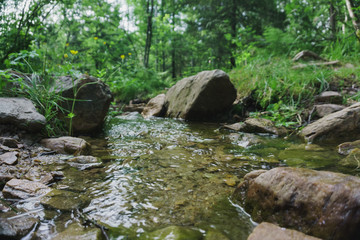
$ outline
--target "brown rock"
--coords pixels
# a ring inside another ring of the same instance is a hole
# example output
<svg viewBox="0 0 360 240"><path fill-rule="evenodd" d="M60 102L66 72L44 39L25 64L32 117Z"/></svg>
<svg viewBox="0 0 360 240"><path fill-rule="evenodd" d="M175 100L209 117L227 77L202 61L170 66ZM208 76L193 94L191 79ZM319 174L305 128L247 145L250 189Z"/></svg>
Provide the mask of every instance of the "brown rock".
<svg viewBox="0 0 360 240"><path fill-rule="evenodd" d="M166 117L179 118L196 121L205 120L214 120L221 114L222 114L231 108L232 104L236 98L236 89L230 81L229 76L224 72L220 70L215 70L211 71L204 71L197 74L197 75L182 79L169 89L165 96Z"/></svg>
<svg viewBox="0 0 360 240"><path fill-rule="evenodd" d="M0 142L1 144L10 148L18 148L18 143L19 145L18 141L12 138L4 137L0 137Z"/></svg>
<svg viewBox="0 0 360 240"><path fill-rule="evenodd" d="M86 155L91 153L91 145L83 139L79 138L71 137L60 137L58 138L53 138L45 139L41 140L41 144L46 147L58 153L65 154L69 154L78 155L82 154Z"/></svg>
<svg viewBox="0 0 360 240"><path fill-rule="evenodd" d="M274 122L270 120L262 118L247 118L244 123L246 124L240 129L240 131L252 133L267 133L282 136L287 134L287 130L283 127L276 127Z"/></svg>
<svg viewBox="0 0 360 240"><path fill-rule="evenodd" d="M160 94L150 100L142 112L142 116L146 118L153 116L157 117L161 117L164 116L166 110L164 106L165 102L165 94Z"/></svg>
<svg viewBox="0 0 360 240"><path fill-rule="evenodd" d="M348 142L346 142L338 145L338 153L343 155L347 155L351 153L351 151L357 148L360 148L360 140L356 140L358 141Z"/></svg>
<svg viewBox="0 0 360 240"><path fill-rule="evenodd" d="M348 139L354 137L360 133L360 102L353 105L342 110L328 115L308 125L300 132L300 136L309 142L330 141L338 141L343 138Z"/></svg>
<svg viewBox="0 0 360 240"><path fill-rule="evenodd" d="M39 182L35 182L27 180L13 179L9 181L8 181L5 186L2 192L5 198L10 198L27 199L25 198L40 196L50 192L51 189L44 184Z"/></svg>
<svg viewBox="0 0 360 240"><path fill-rule="evenodd" d="M358 227L360 223L360 178L333 172L321 171L316 171L307 169L284 167L272 169L259 175L259 173L246 175L243 182L239 185L233 196L244 205L246 211L250 213L254 220L259 222L264 221L268 221L277 223L281 226L293 228L297 229L307 234L326 239L360 239L360 230Z"/></svg>
<svg viewBox="0 0 360 240"><path fill-rule="evenodd" d="M232 124L227 125L229 124L224 125L224 128L231 129L229 130L239 131L244 127L244 123L243 122L240 122Z"/></svg>
<svg viewBox="0 0 360 240"><path fill-rule="evenodd" d="M321 240L318 238L310 236L298 231L282 228L278 226L271 223L263 222L256 227L250 235L247 240Z"/></svg>

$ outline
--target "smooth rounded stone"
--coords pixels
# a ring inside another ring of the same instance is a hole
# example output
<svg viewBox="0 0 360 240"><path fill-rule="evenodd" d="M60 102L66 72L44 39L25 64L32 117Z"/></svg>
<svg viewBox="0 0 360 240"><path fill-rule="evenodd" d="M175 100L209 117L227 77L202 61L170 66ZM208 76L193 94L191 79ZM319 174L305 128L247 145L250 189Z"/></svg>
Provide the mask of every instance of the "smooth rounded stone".
<svg viewBox="0 0 360 240"><path fill-rule="evenodd" d="M358 227L360 223L360 178L333 172L321 171L316 171L308 169L285 167L278 167L259 174L259 172L246 174L243 181L236 189L233 196L235 200L239 200L244 207L246 211L250 213L253 219L258 222L267 221L277 223L282 226L296 229L310 235L326 239L360 239L360 230Z"/></svg>
<svg viewBox="0 0 360 240"><path fill-rule="evenodd" d="M70 154L74 155L89 154L91 153L91 145L83 139L74 137L70 137L66 136L66 137L53 138L43 139L41 140L41 144L45 147L57 152L57 153L64 154Z"/></svg>
<svg viewBox="0 0 360 240"><path fill-rule="evenodd" d="M150 100L145 107L141 114L142 114L142 116L146 118L154 116L156 117L160 117L164 116L166 110L164 106L165 102L165 94L160 94Z"/></svg>
<svg viewBox="0 0 360 240"><path fill-rule="evenodd" d="M103 166L102 162L97 158L92 156L77 156L79 157L72 158L67 160L67 164L68 164L72 167L77 168L77 169L82 171L83 170L101 167Z"/></svg>
<svg viewBox="0 0 360 240"><path fill-rule="evenodd" d="M360 140L356 140L358 141L348 142L346 142L338 145L338 153L342 155L347 155L351 153L354 149L359 148L360 148Z"/></svg>
<svg viewBox="0 0 360 240"><path fill-rule="evenodd" d="M328 115L310 124L303 128L299 135L304 138L307 142L333 141L337 142L342 139L348 139L360 134L360 102L353 105L342 110Z"/></svg>
<svg viewBox="0 0 360 240"><path fill-rule="evenodd" d="M226 73L220 70L214 70L212 71L204 71L197 74L197 75L182 79L169 89L165 97L166 117L179 118L196 121L217 119L218 115L222 114L231 108L232 104L236 98L236 90Z"/></svg>
<svg viewBox="0 0 360 240"><path fill-rule="evenodd" d="M75 222L75 223L70 224L65 230L59 233L52 238L54 240L102 240L102 233L100 229L98 228L85 228L81 225L80 224Z"/></svg>
<svg viewBox="0 0 360 240"><path fill-rule="evenodd" d="M276 127L274 122L270 120L262 118L248 118L243 122L245 123L241 129L239 130L241 131L251 133L267 133L282 136L286 135L289 132L283 127Z"/></svg>
<svg viewBox="0 0 360 240"><path fill-rule="evenodd" d="M41 197L40 202L42 204L47 208L51 209L55 209L65 211L72 211L72 210L84 207L89 201L89 199L73 192L63 190L53 189L52 191Z"/></svg>
<svg viewBox="0 0 360 240"><path fill-rule="evenodd" d="M203 235L198 231L188 228L177 226L170 226L165 228L154 231L155 232L146 233L139 238L139 239L158 240L199 240L203 238Z"/></svg>
<svg viewBox="0 0 360 240"><path fill-rule="evenodd" d="M307 235L301 232L293 230L282 228L276 225L271 223L263 222L256 227L250 235L247 240L321 240L321 239Z"/></svg>
<svg viewBox="0 0 360 240"><path fill-rule="evenodd" d="M24 215L20 213L18 215L11 211L9 212L0 214L0 239L20 239L28 234L35 226L39 221L39 220L35 218L28 215Z"/></svg>
<svg viewBox="0 0 360 240"><path fill-rule="evenodd" d="M3 164L12 165L16 165L18 161L18 156L19 152L13 151L15 152L8 152L0 155L0 164L5 163Z"/></svg>
<svg viewBox="0 0 360 240"><path fill-rule="evenodd" d="M316 96L315 99L316 102L336 104L342 104L343 99L342 95L338 92L332 91L325 91L321 93L322 94Z"/></svg>
<svg viewBox="0 0 360 240"><path fill-rule="evenodd" d="M38 113L33 103L29 99L23 98L8 98L0 97L0 124L7 124L14 125L19 128L26 130L30 132L36 132L41 131L45 127L46 121L44 116Z"/></svg>
<svg viewBox="0 0 360 240"><path fill-rule="evenodd" d="M316 105L314 106L316 114L320 118L330 114L344 109L346 107L342 105L332 104L323 104L321 105Z"/></svg>
<svg viewBox="0 0 360 240"><path fill-rule="evenodd" d="M4 197L7 198L27 199L27 198L40 196L45 194L51 191L51 188L42 183L26 180L16 179L12 179L6 183L4 188L2 191Z"/></svg>
<svg viewBox="0 0 360 240"><path fill-rule="evenodd" d="M74 99L74 88L77 93L74 110L75 117L72 120L72 127L74 132L83 133L92 133L95 131L100 130L109 109L113 97L109 87L102 81L94 77L86 75L82 75L77 79L73 79L69 76L63 76L56 80L55 86L57 86L59 92L62 92L63 97L70 99ZM72 100L63 102L62 106L69 111L71 111L73 104ZM68 119L65 115L63 119Z"/></svg>

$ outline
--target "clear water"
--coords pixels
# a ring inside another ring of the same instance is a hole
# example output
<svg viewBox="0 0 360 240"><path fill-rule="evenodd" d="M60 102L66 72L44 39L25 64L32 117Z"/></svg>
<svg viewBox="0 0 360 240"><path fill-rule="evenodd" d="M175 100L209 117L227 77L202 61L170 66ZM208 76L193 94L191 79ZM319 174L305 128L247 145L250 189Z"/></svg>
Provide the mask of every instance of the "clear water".
<svg viewBox="0 0 360 240"><path fill-rule="evenodd" d="M220 124L191 123L170 119L156 119L146 120L136 113L114 118L107 123L104 136L98 139L87 139L93 146L93 155L102 159L105 167L82 171L64 167L65 179L53 186L76 194L79 208L88 218L110 227L112 239L137 239L144 233L172 225L183 226L200 231L205 235L210 231L216 231L225 239L246 239L256 224L241 207L232 202L230 197L238 183L245 174L255 169L268 169L279 166L295 166L323 170L338 171L358 175L357 169L343 168L338 164L342 157L336 153L336 146L327 146L307 145L296 139L283 139L268 135L261 135L232 132L221 128ZM17 205L28 210L41 209L37 213L42 219L39 229L27 238L40 239L48 239L66 229L68 225L79 220L79 216L75 210L65 211L44 208L36 203L26 202Z"/></svg>

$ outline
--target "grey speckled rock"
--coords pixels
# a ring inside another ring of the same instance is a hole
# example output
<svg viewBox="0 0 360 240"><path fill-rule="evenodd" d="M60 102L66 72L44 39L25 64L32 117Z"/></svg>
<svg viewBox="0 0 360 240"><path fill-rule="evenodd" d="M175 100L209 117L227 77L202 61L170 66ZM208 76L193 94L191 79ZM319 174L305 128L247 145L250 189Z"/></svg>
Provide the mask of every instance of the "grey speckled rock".
<svg viewBox="0 0 360 240"><path fill-rule="evenodd" d="M230 81L229 76L224 72L220 70L214 70L212 71L204 71L197 74L197 75L182 79L169 89L165 96L166 117L179 118L196 121L216 119L218 114L223 114L226 110L230 109L236 97L236 89Z"/></svg>
<svg viewBox="0 0 360 240"><path fill-rule="evenodd" d="M9 124L14 125L20 128L28 131L33 132L39 131L43 129L46 123L45 117L39 113L37 111L33 103L29 99L23 98L0 98L0 124Z"/></svg>

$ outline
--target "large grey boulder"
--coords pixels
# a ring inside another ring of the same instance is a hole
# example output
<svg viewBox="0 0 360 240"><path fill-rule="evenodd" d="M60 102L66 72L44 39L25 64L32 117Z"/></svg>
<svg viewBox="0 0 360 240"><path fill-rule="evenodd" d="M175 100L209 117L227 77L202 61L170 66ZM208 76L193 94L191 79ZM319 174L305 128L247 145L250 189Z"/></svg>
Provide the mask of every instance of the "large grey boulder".
<svg viewBox="0 0 360 240"><path fill-rule="evenodd" d="M109 109L113 97L108 86L97 78L86 75L82 75L79 79L73 79L69 76L60 77L56 82L57 90L62 92L62 96L69 99L74 99L76 94L76 97L74 112L75 116L72 120L72 127L74 132L83 133L91 133L94 131L101 129L103 123ZM61 105L70 112L73 104L73 100L68 100ZM65 119L67 119L65 115Z"/></svg>
<svg viewBox="0 0 360 240"><path fill-rule="evenodd" d="M360 134L360 103L356 103L351 106L346 108L342 110L328 115L308 125L300 132L300 136L309 142L317 142L322 140L331 141L338 141L343 138L348 139L357 135Z"/></svg>
<svg viewBox="0 0 360 240"><path fill-rule="evenodd" d="M37 111L33 103L29 99L23 98L6 98L2 97L0 100L0 124L9 124L28 131L33 132L41 131L44 127L46 123L45 117L39 113Z"/></svg>
<svg viewBox="0 0 360 240"><path fill-rule="evenodd" d="M287 227L296 229L310 235L326 239L360 239L360 178L333 172L321 171L317 171L308 169L284 167L280 167L265 171L256 171L245 175L244 180L237 188L234 194L234 198L240 201L246 211L250 213L253 219L258 222L266 221L276 223L283 227Z"/></svg>
<svg viewBox="0 0 360 240"><path fill-rule="evenodd" d="M179 118L189 120L211 120L216 118L219 114L223 113L231 107L236 97L236 90L230 80L228 75L224 72L220 70L215 70L211 71L204 71L197 74L197 75L182 79L169 89L165 96L166 117Z"/></svg>
<svg viewBox="0 0 360 240"><path fill-rule="evenodd" d="M264 222L263 222L256 227L250 235L247 240L321 240L318 238L310 236L298 231L289 229L282 228L276 225L270 223Z"/></svg>

